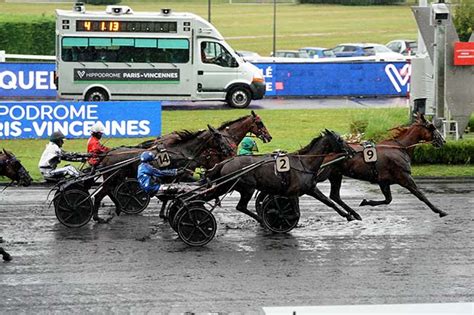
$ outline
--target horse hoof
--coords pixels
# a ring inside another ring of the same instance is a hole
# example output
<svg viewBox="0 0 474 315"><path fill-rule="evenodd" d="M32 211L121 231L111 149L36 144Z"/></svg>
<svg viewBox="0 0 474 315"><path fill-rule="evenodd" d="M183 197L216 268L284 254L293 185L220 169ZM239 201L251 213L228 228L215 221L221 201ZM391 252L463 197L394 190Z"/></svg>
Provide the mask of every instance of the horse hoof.
<svg viewBox="0 0 474 315"><path fill-rule="evenodd" d="M366 206L368 204L366 199L363 199L360 204L359 206Z"/></svg>
<svg viewBox="0 0 474 315"><path fill-rule="evenodd" d="M6 261L11 261L12 259L11 255L7 253L3 255L3 260Z"/></svg>
<svg viewBox="0 0 474 315"><path fill-rule="evenodd" d="M357 220L362 221L362 219L360 215L356 213L353 213L352 216Z"/></svg>
<svg viewBox="0 0 474 315"><path fill-rule="evenodd" d="M439 215L440 217L444 217L448 215L448 213L444 212L440 212Z"/></svg>
<svg viewBox="0 0 474 315"><path fill-rule="evenodd" d="M110 219L108 219L106 220L99 217L95 218L92 219L97 222L99 224L106 224L108 223Z"/></svg>
<svg viewBox="0 0 474 315"><path fill-rule="evenodd" d="M346 218L348 222L355 220L353 219L355 218L351 215L348 215Z"/></svg>
<svg viewBox="0 0 474 315"><path fill-rule="evenodd" d="M11 255L4 250L4 249L0 247L0 253L2 254L4 262L5 261L11 261L12 259Z"/></svg>

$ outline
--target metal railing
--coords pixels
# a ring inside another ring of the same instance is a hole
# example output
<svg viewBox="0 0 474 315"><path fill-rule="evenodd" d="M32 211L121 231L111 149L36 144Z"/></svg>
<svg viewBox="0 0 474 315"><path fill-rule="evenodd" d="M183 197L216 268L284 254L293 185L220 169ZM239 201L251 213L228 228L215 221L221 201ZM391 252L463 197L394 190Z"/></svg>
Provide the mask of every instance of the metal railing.
<svg viewBox="0 0 474 315"><path fill-rule="evenodd" d="M53 61L57 60L55 56L35 55L12 54L6 54L6 52L2 50L0 50L0 62L6 62L7 59L11 59L30 60L38 60Z"/></svg>

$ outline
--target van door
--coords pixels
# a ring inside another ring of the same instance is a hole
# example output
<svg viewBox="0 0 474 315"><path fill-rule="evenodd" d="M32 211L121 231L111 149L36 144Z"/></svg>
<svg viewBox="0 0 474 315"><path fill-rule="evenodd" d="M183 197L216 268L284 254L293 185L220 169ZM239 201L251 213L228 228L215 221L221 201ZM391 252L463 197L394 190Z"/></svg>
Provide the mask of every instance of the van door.
<svg viewBox="0 0 474 315"><path fill-rule="evenodd" d="M220 43L206 39L201 39L196 46L197 51L196 55L197 85L197 98L216 99L225 99L226 93L225 89L231 81L237 79L239 71L239 66L232 54Z"/></svg>

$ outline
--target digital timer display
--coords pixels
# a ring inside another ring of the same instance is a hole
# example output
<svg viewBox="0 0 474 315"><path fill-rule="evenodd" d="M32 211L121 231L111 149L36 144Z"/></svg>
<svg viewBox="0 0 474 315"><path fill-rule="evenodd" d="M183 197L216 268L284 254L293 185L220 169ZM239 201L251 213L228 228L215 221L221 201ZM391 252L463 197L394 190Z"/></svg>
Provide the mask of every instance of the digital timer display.
<svg viewBox="0 0 474 315"><path fill-rule="evenodd" d="M125 21L103 20L76 20L76 31L79 32L134 32L157 33L177 33L177 22L159 22L137 21Z"/></svg>

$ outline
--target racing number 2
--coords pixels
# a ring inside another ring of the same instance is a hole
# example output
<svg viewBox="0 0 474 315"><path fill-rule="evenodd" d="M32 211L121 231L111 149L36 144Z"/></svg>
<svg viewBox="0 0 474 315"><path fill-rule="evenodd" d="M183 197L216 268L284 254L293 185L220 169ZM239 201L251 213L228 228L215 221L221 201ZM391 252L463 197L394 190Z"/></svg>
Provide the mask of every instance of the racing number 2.
<svg viewBox="0 0 474 315"><path fill-rule="evenodd" d="M290 165L288 156L278 156L276 160L276 168L278 172L286 172L290 171Z"/></svg>

